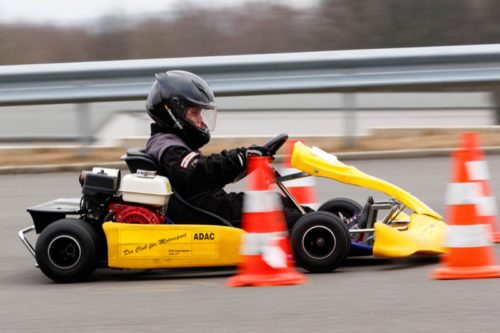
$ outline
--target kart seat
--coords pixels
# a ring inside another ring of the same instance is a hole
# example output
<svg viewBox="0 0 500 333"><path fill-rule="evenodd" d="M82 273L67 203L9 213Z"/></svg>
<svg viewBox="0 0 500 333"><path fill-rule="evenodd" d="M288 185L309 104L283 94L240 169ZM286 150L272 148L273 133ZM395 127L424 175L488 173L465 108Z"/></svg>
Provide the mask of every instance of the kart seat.
<svg viewBox="0 0 500 333"><path fill-rule="evenodd" d="M167 216L176 224L191 224L216 225L233 226L229 221L211 212L195 206L191 204L181 197L177 191L173 188L173 195L169 202L167 210ZM144 148L133 147L128 149L126 154L120 158L125 161L130 172L134 173L140 170L156 171L158 175L164 175L158 164L150 155L146 153Z"/></svg>
<svg viewBox="0 0 500 333"><path fill-rule="evenodd" d="M144 148L139 148L135 147L127 150L127 153L120 158L125 161L130 172L135 173L139 170L155 171L160 174L160 169L158 164L150 155L146 153Z"/></svg>

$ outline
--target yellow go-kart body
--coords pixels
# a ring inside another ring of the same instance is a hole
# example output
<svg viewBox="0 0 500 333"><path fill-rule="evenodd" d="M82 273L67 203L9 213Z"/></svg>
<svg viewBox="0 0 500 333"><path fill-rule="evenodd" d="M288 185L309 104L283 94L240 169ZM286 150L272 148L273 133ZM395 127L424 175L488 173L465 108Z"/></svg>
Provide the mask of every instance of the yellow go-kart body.
<svg viewBox="0 0 500 333"><path fill-rule="evenodd" d="M291 166L311 175L335 180L347 184L359 186L381 192L393 198L403 204L408 209L412 211L408 214L403 211L391 220L394 222L406 220L404 231L394 227L396 225L401 226L401 223L385 224L377 221L373 227L374 236L373 251L374 256L389 257L399 257L408 256L416 253L429 254L441 254L445 252L444 239L447 227L441 216L417 198L408 192L386 181L369 175L357 169L353 166L347 165L341 162L333 155L327 153L316 147L311 148L297 141L294 146L291 161Z"/></svg>
<svg viewBox="0 0 500 333"><path fill-rule="evenodd" d="M145 269L166 268L235 266L240 262L240 246L242 235L245 231L238 228L210 225L143 225L106 222L102 225L106 235L108 255L108 266L115 268ZM354 167L338 161L334 155L328 154L317 148L311 148L298 141L294 147L291 162L291 166L314 176L323 177L381 192L395 199L408 208L411 212L401 212L392 219L393 224L386 224L379 221L373 225L374 240L373 247L373 255L381 257L403 257L418 253L435 255L444 253L443 241L447 227L440 215L410 193L390 183L362 172Z"/></svg>

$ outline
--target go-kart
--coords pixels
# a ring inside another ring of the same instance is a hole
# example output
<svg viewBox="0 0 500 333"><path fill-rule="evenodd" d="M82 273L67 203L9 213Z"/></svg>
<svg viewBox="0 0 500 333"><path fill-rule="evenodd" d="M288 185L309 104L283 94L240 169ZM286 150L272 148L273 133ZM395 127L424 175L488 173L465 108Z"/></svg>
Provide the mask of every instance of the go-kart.
<svg viewBox="0 0 500 333"><path fill-rule="evenodd" d="M98 267L128 269L153 269L195 267L235 266L240 263L240 245L244 230L234 227L221 217L192 205L173 190L168 179L161 175L161 170L153 159L141 149L131 148L123 158L131 172L123 177L118 169L95 168L91 171L82 171L79 178L82 189L82 198L58 199L29 208L34 225L19 231L20 239L35 259L37 265L46 276L57 282L72 282L84 280ZM293 256L298 265L311 272L329 272L340 266L348 255L357 253L391 257L406 256L416 253L438 254L445 253L442 245L446 225L438 214L410 194L389 183L363 173L338 161L336 157L315 147L310 148L297 141L294 146L291 161L292 167L299 169L297 173L283 176L275 169L277 187L288 197L303 215L289 232ZM320 206L317 211L304 210L285 187L287 181L312 175L331 178L339 181L380 191L394 197L386 202L375 202L370 198L364 207L349 198L331 199ZM282 133L264 145L273 157L289 136ZM34 248L25 235L33 230L39 235ZM377 218L382 210L389 211L382 219ZM411 216L404 212L405 207L412 210Z"/></svg>

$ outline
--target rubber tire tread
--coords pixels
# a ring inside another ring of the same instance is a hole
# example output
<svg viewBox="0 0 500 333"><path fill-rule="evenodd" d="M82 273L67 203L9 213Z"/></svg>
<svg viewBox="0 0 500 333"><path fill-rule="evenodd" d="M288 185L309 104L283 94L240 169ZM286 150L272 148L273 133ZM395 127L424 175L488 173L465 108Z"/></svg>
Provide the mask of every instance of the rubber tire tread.
<svg viewBox="0 0 500 333"><path fill-rule="evenodd" d="M93 273L97 266L97 261L99 253L101 238L97 230L91 225L83 220L67 218L55 221L45 228L38 238L35 248L36 254L36 259L40 269L49 278L57 282L63 283L84 281ZM77 240L81 248L81 257L79 261L75 266L68 269L62 269L51 263L47 250L50 243L54 238L61 235L66 235L71 236Z"/></svg>
<svg viewBox="0 0 500 333"><path fill-rule="evenodd" d="M312 273L323 273L332 271L342 264L350 252L351 246L351 238L346 224L336 215L332 213L324 211L316 211L308 214L300 218L293 227L290 238L295 259L298 265ZM335 251L331 255L326 258L320 259L310 257L302 247L302 238L307 230L315 226L323 226L331 230L335 237L337 242Z"/></svg>
<svg viewBox="0 0 500 333"><path fill-rule="evenodd" d="M344 198L340 197L341 198L334 198L327 201L322 204L318 209L318 211L326 211L338 215L337 213L340 212L345 218L350 218L357 214L361 213L363 207L359 203L352 199L348 198Z"/></svg>

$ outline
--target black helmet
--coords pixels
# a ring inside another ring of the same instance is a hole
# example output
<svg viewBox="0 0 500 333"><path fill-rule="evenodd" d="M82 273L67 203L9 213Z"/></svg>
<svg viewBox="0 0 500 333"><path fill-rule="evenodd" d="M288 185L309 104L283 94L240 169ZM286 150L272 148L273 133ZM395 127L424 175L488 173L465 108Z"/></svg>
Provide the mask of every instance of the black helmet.
<svg viewBox="0 0 500 333"><path fill-rule="evenodd" d="M146 108L149 115L159 126L165 130L172 131L183 139L189 147L195 150L206 144L210 139L210 133L214 130L217 111L213 93L205 80L195 74L184 71L177 70L164 73L155 74L156 79L151 88L147 100ZM201 110L202 121L197 125L187 118L187 111L191 108L196 108Z"/></svg>

